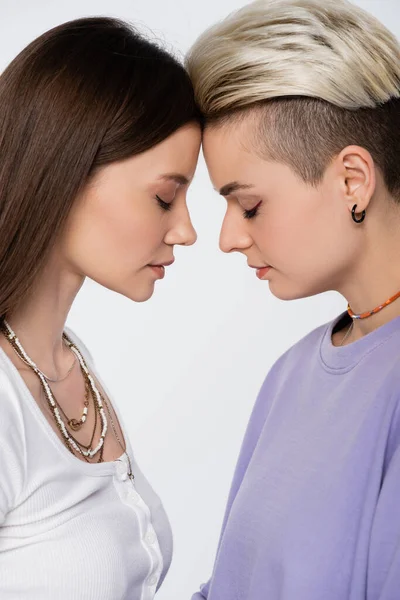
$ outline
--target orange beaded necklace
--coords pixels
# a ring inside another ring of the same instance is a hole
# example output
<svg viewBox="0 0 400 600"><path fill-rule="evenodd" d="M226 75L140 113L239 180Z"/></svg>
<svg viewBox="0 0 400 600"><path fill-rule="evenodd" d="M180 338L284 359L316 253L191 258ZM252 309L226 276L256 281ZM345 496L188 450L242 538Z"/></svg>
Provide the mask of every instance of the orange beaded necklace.
<svg viewBox="0 0 400 600"><path fill-rule="evenodd" d="M359 314L354 313L349 304L347 309L349 316L354 320L364 319L369 317L379 312L384 308L391 304L400 297L400 292L399 292L390 298L383 304L378 306L371 311L369 311Z"/></svg>

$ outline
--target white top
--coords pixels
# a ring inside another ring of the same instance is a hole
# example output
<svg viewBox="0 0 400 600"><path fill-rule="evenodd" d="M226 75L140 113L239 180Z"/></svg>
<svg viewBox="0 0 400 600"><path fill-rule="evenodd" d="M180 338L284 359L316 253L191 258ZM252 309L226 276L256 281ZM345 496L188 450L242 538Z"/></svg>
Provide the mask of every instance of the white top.
<svg viewBox="0 0 400 600"><path fill-rule="evenodd" d="M23 379L4 351L0 349L0 600L20 599L41 600L151 600L164 579L172 558L172 533L163 507L139 469L114 400L112 404L120 421L135 478L134 484L128 477L128 462L125 455L113 462L89 464L72 455L54 431L32 396ZM109 393L93 366L90 354L74 333L67 329L68 334L82 353L88 365L109 397Z"/></svg>

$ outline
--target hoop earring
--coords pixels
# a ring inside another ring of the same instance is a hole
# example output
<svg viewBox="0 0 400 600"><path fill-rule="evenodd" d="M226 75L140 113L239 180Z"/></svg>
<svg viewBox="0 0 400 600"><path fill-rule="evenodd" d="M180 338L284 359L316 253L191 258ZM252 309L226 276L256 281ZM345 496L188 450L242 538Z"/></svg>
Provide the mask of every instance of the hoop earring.
<svg viewBox="0 0 400 600"><path fill-rule="evenodd" d="M363 222L366 216L366 212L364 209L362 213L361 212L361 217L358 219L357 220L356 214L357 204L353 206L352 213L352 218L354 222L358 224Z"/></svg>

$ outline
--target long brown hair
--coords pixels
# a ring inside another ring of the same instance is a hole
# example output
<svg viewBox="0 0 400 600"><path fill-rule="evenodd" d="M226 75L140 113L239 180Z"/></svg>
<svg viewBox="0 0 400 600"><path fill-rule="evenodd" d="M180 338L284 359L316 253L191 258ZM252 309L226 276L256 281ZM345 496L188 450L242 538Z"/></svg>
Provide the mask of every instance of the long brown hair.
<svg viewBox="0 0 400 600"><path fill-rule="evenodd" d="M94 172L101 166L143 152L163 140L183 125L198 118L192 87L186 71L177 59L122 21L104 17L94 17L75 20L56 27L36 39L15 58L0 77L0 320L22 300L32 288L38 274L42 270L75 200Z"/></svg>

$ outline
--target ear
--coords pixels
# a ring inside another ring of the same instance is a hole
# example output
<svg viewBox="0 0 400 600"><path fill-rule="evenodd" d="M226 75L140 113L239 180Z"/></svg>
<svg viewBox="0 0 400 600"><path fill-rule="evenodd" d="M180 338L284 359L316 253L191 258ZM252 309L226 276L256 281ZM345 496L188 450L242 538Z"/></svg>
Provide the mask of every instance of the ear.
<svg viewBox="0 0 400 600"><path fill-rule="evenodd" d="M338 157L341 172L343 179L344 189L349 210L351 211L354 205L357 204L357 214L368 208L371 199L375 191L376 183L376 179L375 164L371 155L367 150L361 147L353 145L344 148Z"/></svg>

